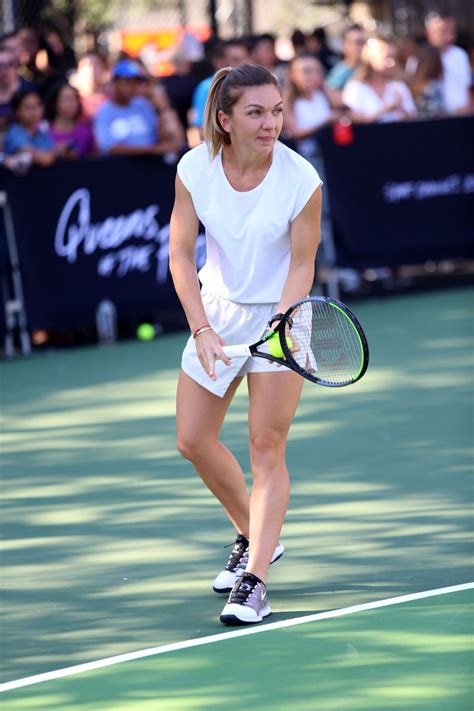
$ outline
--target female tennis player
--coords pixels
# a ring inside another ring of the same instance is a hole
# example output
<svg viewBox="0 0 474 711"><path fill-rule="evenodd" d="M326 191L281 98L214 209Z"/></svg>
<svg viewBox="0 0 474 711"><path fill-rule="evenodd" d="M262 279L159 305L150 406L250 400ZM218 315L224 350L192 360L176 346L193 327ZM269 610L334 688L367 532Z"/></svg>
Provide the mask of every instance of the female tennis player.
<svg viewBox="0 0 474 711"><path fill-rule="evenodd" d="M190 460L208 488L221 503L238 534L226 568L214 579L214 591L231 593L219 619L225 624L255 624L271 613L266 594L267 567L284 552L278 540L289 502L289 478L285 460L286 438L300 398L303 381L297 374L263 359L226 357L221 346L254 342L295 302L307 296L313 284L315 257L320 238L321 180L310 163L278 141L283 121L283 102L276 78L259 65L244 64L236 68L217 71L211 86L205 110L204 132L205 142L184 155L177 167L175 202L171 220L170 266L174 284L189 323L191 335L184 350L177 394L177 445L181 455ZM219 439L220 428L235 392L246 376L249 396L249 444L253 486L249 496L241 466ZM207 257L205 265L197 275L194 253L200 220L206 231Z"/></svg>

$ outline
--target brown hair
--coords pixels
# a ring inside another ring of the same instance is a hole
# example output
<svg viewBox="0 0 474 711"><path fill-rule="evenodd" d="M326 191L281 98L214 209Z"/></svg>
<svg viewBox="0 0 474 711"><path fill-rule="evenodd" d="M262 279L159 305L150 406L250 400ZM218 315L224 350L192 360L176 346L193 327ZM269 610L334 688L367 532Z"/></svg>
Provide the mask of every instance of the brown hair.
<svg viewBox="0 0 474 711"><path fill-rule="evenodd" d="M218 117L219 110L230 116L233 108L246 88L272 84L279 89L279 85L275 76L262 66L244 63L234 69L227 67L219 70L214 76L205 105L203 126L205 139L212 157L215 158L224 144L230 143L230 136L222 127Z"/></svg>
<svg viewBox="0 0 474 711"><path fill-rule="evenodd" d="M82 104L80 94L77 88L65 81L60 80L59 82L52 87L51 91L46 98L46 118L53 123L57 117L58 105L62 91L65 88L71 89L75 95L77 102L77 109L73 118L75 122L78 121L82 114Z"/></svg>
<svg viewBox="0 0 474 711"><path fill-rule="evenodd" d="M433 46L427 45L422 51L420 55L416 70L410 83L410 87L412 92L415 97L423 93L426 86L429 81L442 79L443 73L443 67L439 50Z"/></svg>

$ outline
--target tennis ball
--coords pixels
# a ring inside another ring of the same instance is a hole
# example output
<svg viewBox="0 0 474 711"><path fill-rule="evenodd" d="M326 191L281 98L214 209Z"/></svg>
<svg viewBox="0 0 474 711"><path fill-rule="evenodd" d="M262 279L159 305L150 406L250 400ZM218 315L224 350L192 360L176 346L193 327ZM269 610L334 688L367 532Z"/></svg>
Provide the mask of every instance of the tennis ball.
<svg viewBox="0 0 474 711"><path fill-rule="evenodd" d="M281 345L280 339L278 335L275 335L270 338L268 342L268 349L270 354L275 357L283 359L285 358L285 354L283 352ZM290 337L286 337L286 343L289 349L293 348L293 343Z"/></svg>
<svg viewBox="0 0 474 711"><path fill-rule="evenodd" d="M144 341L148 341L152 340L155 336L155 329L153 325L148 323L143 323L138 326L136 332L136 336L138 340Z"/></svg>

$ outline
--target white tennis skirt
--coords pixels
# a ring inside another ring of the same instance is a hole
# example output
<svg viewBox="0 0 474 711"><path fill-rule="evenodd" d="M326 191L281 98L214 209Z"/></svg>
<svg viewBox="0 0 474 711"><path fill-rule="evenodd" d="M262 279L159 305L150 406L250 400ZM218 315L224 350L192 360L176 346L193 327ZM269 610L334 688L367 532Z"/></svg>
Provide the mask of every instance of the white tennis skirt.
<svg viewBox="0 0 474 711"><path fill-rule="evenodd" d="M234 302L217 295L208 293L200 293L209 323L213 329L224 341L225 345L251 344L258 341L264 334L271 315L275 312L277 304L245 304ZM221 361L216 361L216 381L212 380L203 368L197 355L195 340L191 335L183 351L181 367L184 372L203 387L220 397L224 396L230 384L235 378L244 376L250 373L261 373L266 372L281 373L290 372L285 368L279 367L274 363L265 359L252 357L245 357L233 358L231 366L227 366Z"/></svg>

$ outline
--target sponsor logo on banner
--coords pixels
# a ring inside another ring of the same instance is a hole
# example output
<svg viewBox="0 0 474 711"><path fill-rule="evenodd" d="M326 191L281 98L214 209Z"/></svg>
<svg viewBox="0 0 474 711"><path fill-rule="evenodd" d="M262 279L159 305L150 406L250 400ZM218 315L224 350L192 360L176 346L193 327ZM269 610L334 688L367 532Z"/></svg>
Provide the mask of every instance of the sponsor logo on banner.
<svg viewBox="0 0 474 711"><path fill-rule="evenodd" d="M92 257L97 256L97 273L100 277L107 278L113 277L124 278L131 272L148 272L154 268L157 284L163 284L168 280L169 240L170 223L160 225L158 217L160 209L159 205L152 204L123 215L110 216L100 222L92 223L91 218L91 196L88 188L81 188L74 191L66 202L62 210L56 227L54 245L56 254L73 265L81 254ZM205 236L200 232L196 245L196 262L199 269L205 263Z"/></svg>
<svg viewBox="0 0 474 711"><path fill-rule="evenodd" d="M384 183L383 188L384 201L389 204L398 203L408 200L414 200L418 201L446 196L456 196L462 194L470 194L474 192L474 174L465 174L467 175L454 174L438 180L426 180L395 182Z"/></svg>

